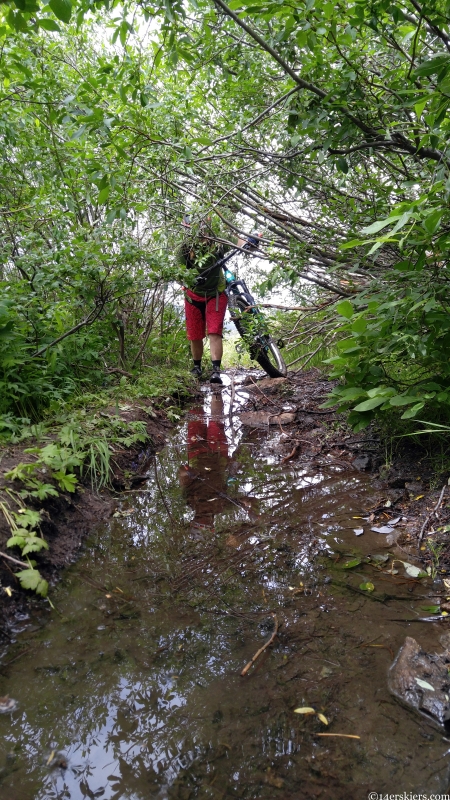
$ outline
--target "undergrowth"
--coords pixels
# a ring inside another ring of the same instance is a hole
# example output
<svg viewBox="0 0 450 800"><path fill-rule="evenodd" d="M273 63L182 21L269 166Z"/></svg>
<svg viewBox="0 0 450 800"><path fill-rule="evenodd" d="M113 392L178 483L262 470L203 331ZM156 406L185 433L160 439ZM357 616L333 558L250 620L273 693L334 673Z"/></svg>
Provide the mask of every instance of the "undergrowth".
<svg viewBox="0 0 450 800"><path fill-rule="evenodd" d="M16 574L23 588L32 590L45 597L48 591L48 583L41 575L30 555L49 548L42 534L41 526L45 513L42 503L62 492L75 493L81 480L89 481L93 490L97 491L110 485L114 455L117 450L145 443L149 439L144 421L126 421L119 414L137 409L154 418L158 408L163 408L169 418L175 419L179 417L180 404L189 396L191 378L188 372L173 368L149 370L133 382L122 377L116 386L107 389L101 393L77 394L54 413L36 422L9 414L0 416L0 442L17 444L29 441L32 446L22 449L28 460L17 464L3 475L5 481L0 487L0 510L10 530L7 548L18 548L23 561L15 560L24 568Z"/></svg>

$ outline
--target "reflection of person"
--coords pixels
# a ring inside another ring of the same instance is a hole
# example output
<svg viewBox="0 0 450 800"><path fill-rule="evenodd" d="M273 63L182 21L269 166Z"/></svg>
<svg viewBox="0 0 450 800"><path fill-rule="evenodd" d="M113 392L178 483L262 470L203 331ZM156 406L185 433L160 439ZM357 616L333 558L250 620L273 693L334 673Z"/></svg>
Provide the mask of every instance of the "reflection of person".
<svg viewBox="0 0 450 800"><path fill-rule="evenodd" d="M220 394L212 395L211 406L211 418L207 418L202 408L194 408L189 412L187 449L188 453L188 464L182 466L179 472L180 484L184 489L188 505L194 510L195 516L192 524L194 528L212 528L214 524L214 517L231 504L226 495L227 481L227 469L230 460L223 419L223 401Z"/></svg>
<svg viewBox="0 0 450 800"><path fill-rule="evenodd" d="M192 283L191 288L185 288L185 311L187 335L190 344L194 365L192 372L199 379L202 374L203 340L207 331L209 339L213 371L210 378L211 383L222 384L220 372L223 349L222 335L224 318L227 306L226 287L223 270L219 263L230 247L216 242L210 218L201 221L195 234L187 214L182 222L188 233L178 252L178 260L189 269L195 270L197 274ZM241 247L245 244L244 240L238 239L237 246Z"/></svg>

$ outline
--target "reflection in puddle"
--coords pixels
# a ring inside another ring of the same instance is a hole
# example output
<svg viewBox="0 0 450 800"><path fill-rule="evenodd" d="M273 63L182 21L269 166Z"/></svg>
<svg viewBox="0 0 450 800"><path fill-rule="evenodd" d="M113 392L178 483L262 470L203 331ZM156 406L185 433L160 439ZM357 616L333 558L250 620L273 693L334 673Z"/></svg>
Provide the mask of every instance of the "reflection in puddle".
<svg viewBox="0 0 450 800"><path fill-rule="evenodd" d="M0 796L6 800L77 800L81 798L182 800L186 798L363 798L370 791L446 791L448 744L421 719L394 703L386 688L386 671L392 656L409 632L430 650L438 650L436 626L409 625L392 620L418 615L427 587L417 581L395 579L366 562L353 575L342 569L339 553L373 553L383 545L370 530L356 540L354 520L377 499L366 476L334 466L326 469L295 463L282 466L274 450L277 432L242 428L227 406L229 395L225 392L206 395L204 407L192 408L156 461L153 474L144 490L131 493L122 503L134 513L92 534L84 555L51 596L57 608L45 626L24 633L6 657L12 665L3 669L0 692L18 699L18 709L0 719ZM275 611L282 627L273 647L262 655L245 679L240 671L271 634ZM328 717L327 729L315 714L301 718L292 712L297 706L311 706ZM386 601L361 594L359 583L370 578ZM358 740L319 738L325 732L358 735Z"/></svg>

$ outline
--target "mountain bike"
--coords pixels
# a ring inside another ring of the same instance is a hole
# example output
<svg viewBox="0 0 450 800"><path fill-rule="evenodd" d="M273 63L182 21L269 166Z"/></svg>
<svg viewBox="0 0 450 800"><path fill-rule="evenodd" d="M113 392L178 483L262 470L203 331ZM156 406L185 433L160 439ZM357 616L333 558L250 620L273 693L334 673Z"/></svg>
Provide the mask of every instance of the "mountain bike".
<svg viewBox="0 0 450 800"><path fill-rule="evenodd" d="M257 362L271 378L285 377L287 373L287 367L280 351L280 345L271 336L265 316L258 307L245 282L237 278L228 268L224 268L225 264L239 252L241 252L241 247L231 251L218 261L199 274L195 281L193 288L200 286L205 282L208 273L219 266L224 269L226 284L225 292L227 296L231 319L243 340L251 358ZM248 248L258 246L258 238L251 236L248 240Z"/></svg>
<svg viewBox="0 0 450 800"><path fill-rule="evenodd" d="M257 362L271 378L285 377L287 373L287 368L277 343L271 336L265 316L258 307L245 282L237 278L230 270L224 270L226 282L225 292L228 298L228 305L232 321L246 345L251 358Z"/></svg>

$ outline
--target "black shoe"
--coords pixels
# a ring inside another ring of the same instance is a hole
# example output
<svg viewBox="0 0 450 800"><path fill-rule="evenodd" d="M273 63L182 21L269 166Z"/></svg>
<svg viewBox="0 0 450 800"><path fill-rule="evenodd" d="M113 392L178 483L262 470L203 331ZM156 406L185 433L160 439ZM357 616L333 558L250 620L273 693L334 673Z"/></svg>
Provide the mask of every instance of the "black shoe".
<svg viewBox="0 0 450 800"><path fill-rule="evenodd" d="M191 374L196 378L200 379L202 375L202 369L201 367L196 365L191 370Z"/></svg>
<svg viewBox="0 0 450 800"><path fill-rule="evenodd" d="M223 384L223 383L219 369L213 368L213 371L210 378L210 383L219 384Z"/></svg>

